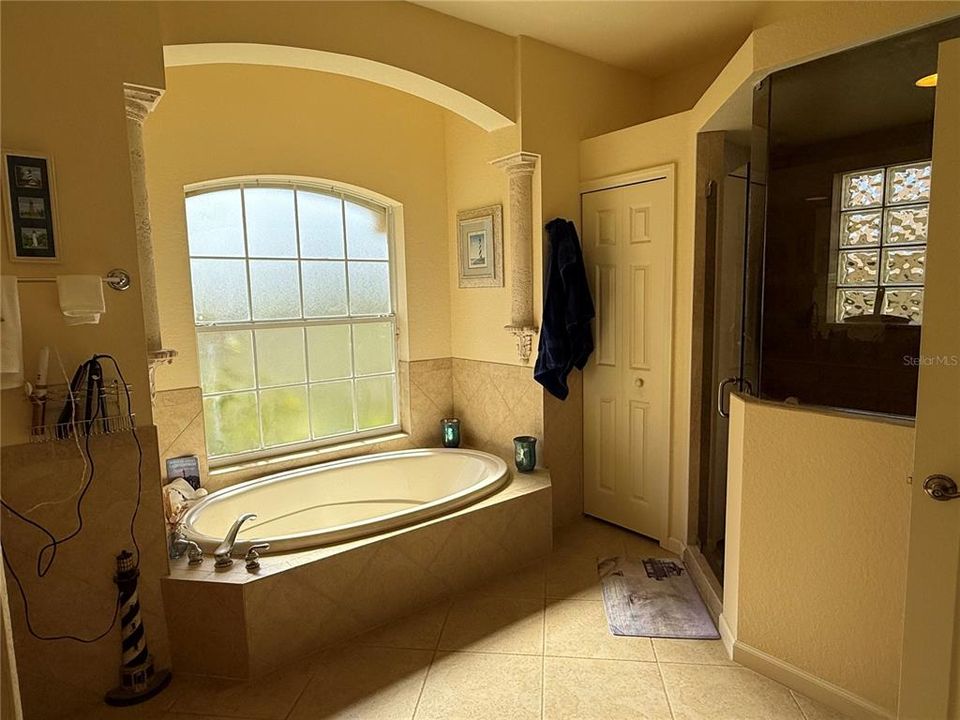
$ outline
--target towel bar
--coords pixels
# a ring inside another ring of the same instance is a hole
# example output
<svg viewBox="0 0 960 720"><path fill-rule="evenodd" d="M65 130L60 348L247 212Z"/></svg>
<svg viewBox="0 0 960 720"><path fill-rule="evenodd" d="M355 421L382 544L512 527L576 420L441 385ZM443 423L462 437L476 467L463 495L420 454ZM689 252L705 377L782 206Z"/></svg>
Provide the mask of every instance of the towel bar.
<svg viewBox="0 0 960 720"><path fill-rule="evenodd" d="M129 273L125 269L116 268L109 271L106 276L102 278L103 282L116 291L124 291L131 287L132 281ZM51 283L56 282L57 277L17 277L18 283Z"/></svg>

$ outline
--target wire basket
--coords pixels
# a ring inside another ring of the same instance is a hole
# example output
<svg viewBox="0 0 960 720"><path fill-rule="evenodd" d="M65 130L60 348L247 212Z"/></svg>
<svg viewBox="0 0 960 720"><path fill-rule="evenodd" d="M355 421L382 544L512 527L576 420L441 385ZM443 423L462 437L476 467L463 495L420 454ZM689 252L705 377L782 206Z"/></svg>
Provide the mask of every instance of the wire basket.
<svg viewBox="0 0 960 720"><path fill-rule="evenodd" d="M71 393L68 385L55 385L47 387L45 395L35 390L29 398L34 407L34 414L31 426L30 441L36 443L70 439L74 437L100 436L129 431L135 429L135 415L130 404L131 385L122 386L117 380L106 385L90 402L90 414L87 418L87 392L83 390ZM60 421L62 411L71 401L74 408L73 419L65 422Z"/></svg>

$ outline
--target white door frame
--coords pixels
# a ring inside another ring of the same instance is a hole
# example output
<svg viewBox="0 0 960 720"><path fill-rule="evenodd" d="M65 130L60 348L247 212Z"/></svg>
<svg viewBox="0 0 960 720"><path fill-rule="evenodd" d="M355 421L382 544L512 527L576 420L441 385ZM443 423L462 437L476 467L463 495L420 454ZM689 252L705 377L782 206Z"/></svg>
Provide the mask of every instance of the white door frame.
<svg viewBox="0 0 960 720"><path fill-rule="evenodd" d="M664 179L668 182L671 190L671 212L673 216L673 243L669 246L667 258L671 272L666 280L667 288L665 309L670 321L669 345L666 350L668 394L668 401L666 411L667 418L668 456L667 460L668 474L666 501L661 509L661 525L663 529L663 537L659 543L667 549L682 554L684 548L681 540L674 538L670 522L670 513L674 496L674 469L673 452L674 448L673 417L674 386L673 377L674 344L675 336L674 296L675 284L675 248L678 236L677 229L677 210L676 163L670 163L580 182L580 216L579 220L582 236L583 228L582 195L589 193Z"/></svg>

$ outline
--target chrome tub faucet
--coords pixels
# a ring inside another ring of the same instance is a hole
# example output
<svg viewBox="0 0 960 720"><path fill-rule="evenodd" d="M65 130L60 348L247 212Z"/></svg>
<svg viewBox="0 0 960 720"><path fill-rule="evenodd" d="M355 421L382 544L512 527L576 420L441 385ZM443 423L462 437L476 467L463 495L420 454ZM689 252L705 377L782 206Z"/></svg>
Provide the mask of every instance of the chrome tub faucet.
<svg viewBox="0 0 960 720"><path fill-rule="evenodd" d="M233 562L231 555L235 545L237 536L243 523L249 520L255 519L257 515L253 513L244 513L237 518L223 540L214 551L215 565L216 568L223 569L230 567Z"/></svg>

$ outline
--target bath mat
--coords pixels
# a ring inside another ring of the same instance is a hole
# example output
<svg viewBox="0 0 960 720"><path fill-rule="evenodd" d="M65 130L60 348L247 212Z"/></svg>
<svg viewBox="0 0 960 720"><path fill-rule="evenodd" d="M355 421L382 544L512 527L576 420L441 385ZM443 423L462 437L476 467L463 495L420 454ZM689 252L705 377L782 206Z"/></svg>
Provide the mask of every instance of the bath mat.
<svg viewBox="0 0 960 720"><path fill-rule="evenodd" d="M617 556L598 560L598 571L601 578L603 598L610 631L615 635L667 638L716 639L720 637L703 601L681 562L671 559L636 559Z"/></svg>

